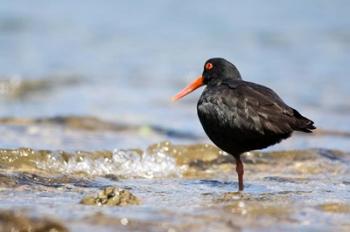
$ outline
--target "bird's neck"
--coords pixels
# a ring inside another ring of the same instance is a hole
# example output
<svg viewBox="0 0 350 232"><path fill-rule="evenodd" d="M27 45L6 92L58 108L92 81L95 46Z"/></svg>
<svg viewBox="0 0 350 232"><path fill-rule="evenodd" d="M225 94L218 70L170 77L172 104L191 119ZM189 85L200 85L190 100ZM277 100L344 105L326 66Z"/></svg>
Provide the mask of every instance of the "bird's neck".
<svg viewBox="0 0 350 232"><path fill-rule="evenodd" d="M239 79L227 78L220 78L222 79L218 79L210 81L207 85L209 86L207 87L213 87L225 84L230 84L228 85L235 83L239 83L243 81L244 80Z"/></svg>

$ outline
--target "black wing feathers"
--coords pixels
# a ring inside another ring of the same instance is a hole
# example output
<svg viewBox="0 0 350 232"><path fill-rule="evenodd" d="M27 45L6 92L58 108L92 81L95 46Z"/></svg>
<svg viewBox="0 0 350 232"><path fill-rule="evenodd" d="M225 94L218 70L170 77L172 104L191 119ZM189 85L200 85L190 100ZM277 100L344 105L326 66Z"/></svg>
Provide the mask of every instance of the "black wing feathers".
<svg viewBox="0 0 350 232"><path fill-rule="evenodd" d="M246 126L251 127L253 124L262 134L289 134L295 130L309 133L315 128L312 121L301 115L299 112L285 104L281 98L272 90L264 86L249 82L241 81L237 81L233 82L231 81L227 84L231 90L229 94L233 95L230 99L236 98L237 103L232 105L235 107L237 112L235 116L244 121L245 119Z"/></svg>

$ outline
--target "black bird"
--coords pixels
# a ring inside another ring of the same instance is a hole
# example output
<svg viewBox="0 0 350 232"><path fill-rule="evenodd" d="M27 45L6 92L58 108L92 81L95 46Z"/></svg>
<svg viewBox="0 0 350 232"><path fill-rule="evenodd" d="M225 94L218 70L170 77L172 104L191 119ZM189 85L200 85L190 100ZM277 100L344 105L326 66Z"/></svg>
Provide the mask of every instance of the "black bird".
<svg viewBox="0 0 350 232"><path fill-rule="evenodd" d="M206 85L197 105L197 110L200 121L206 133L213 143L226 152L234 156L236 163L236 170L238 175L239 191L243 191L243 178L244 170L240 155L245 152L258 149L262 149L280 142L282 140L290 137L293 131L299 131L309 133L316 128L311 120L303 116L296 110L288 106L274 91L267 87L254 83L242 80L241 76L235 65L222 58L212 58L205 62L203 74L172 98L178 100L201 86Z"/></svg>

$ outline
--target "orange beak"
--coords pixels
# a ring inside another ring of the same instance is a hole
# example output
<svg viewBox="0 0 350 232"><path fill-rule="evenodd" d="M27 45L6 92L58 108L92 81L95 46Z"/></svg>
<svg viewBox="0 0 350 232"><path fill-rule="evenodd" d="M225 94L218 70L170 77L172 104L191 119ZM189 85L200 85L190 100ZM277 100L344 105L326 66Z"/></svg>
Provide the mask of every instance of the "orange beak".
<svg viewBox="0 0 350 232"><path fill-rule="evenodd" d="M192 92L198 88L204 85L204 78L203 76L199 76L196 80L191 83L178 93L176 95L172 97L172 101L176 101Z"/></svg>

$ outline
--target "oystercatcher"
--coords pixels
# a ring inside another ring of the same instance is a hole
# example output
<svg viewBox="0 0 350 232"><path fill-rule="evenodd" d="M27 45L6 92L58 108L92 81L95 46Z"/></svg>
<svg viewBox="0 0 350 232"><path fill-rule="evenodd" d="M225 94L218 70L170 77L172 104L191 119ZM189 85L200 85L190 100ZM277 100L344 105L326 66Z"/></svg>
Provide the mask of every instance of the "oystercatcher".
<svg viewBox="0 0 350 232"><path fill-rule="evenodd" d="M243 180L244 168L240 156L243 153L253 150L262 149L280 142L284 139L290 137L294 130L309 133L316 128L311 120L303 116L296 110L287 105L272 89L255 83L244 81L235 65L222 58L212 58L205 62L203 74L173 97L174 101L179 99L190 93L201 86L206 85L197 105L198 116L205 132L214 144L224 151L234 156L236 163L236 169L238 176L238 181L239 191L244 190Z"/></svg>

